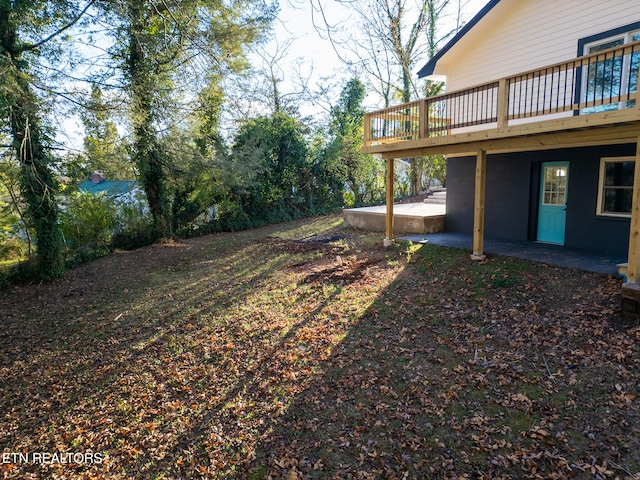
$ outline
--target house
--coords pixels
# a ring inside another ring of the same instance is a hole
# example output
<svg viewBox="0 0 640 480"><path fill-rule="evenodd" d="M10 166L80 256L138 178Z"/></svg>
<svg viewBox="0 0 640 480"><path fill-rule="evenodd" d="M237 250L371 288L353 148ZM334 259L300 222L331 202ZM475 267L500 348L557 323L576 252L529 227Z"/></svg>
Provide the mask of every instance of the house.
<svg viewBox="0 0 640 480"><path fill-rule="evenodd" d="M93 172L91 180L84 180L79 183L78 190L95 195L99 194L103 194L112 199L117 203L122 204L130 204L137 203L139 195L143 192L137 181L125 180L106 180L101 172Z"/></svg>
<svg viewBox="0 0 640 480"><path fill-rule="evenodd" d="M88 193L94 195L102 194L111 199L116 209L116 215L117 225L115 231L119 232L127 228L132 222L143 221L149 218L150 212L144 191L137 181L127 180L106 180L100 171L92 173L92 179L81 181L78 185L78 191Z"/></svg>
<svg viewBox="0 0 640 480"><path fill-rule="evenodd" d="M635 168L640 152L640 103L637 98L640 58L640 3L635 0L534 0L492 0L417 73L422 79L445 80L448 93L366 114L364 152L381 155L388 163L388 180L396 158L441 154L447 155L447 198L445 227L447 231L473 233L473 258L483 259L483 237L553 243L565 246L628 256L626 308L639 312L640 288L633 287L640 281L640 168ZM393 236L393 204L387 203L387 242ZM387 181L388 197L392 199L392 182Z"/></svg>

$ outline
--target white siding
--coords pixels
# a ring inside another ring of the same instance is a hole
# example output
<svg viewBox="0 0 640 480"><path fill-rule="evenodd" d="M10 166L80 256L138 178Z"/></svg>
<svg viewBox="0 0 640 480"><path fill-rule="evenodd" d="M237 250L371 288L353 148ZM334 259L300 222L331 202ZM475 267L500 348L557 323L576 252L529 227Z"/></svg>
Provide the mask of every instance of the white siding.
<svg viewBox="0 0 640 480"><path fill-rule="evenodd" d="M640 0L502 0L449 51L438 63L436 72L447 75L447 91L453 91L495 80L522 72L571 59L576 57L579 39L640 21Z"/></svg>

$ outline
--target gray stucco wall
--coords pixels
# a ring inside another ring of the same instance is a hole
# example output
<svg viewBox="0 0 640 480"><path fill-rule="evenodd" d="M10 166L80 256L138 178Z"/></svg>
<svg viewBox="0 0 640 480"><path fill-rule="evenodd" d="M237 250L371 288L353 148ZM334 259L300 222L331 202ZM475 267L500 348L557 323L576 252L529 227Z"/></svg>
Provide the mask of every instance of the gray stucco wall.
<svg viewBox="0 0 640 480"><path fill-rule="evenodd" d="M506 154L488 155L485 201L485 236L492 238L514 240L535 240L536 232L540 163L550 161L570 161L565 246L622 255L626 255L629 235L629 219L596 216L599 167L601 157L635 156L635 144L629 144ZM447 201L446 230L452 232L473 233L473 221L475 168L475 157L460 157L447 159Z"/></svg>

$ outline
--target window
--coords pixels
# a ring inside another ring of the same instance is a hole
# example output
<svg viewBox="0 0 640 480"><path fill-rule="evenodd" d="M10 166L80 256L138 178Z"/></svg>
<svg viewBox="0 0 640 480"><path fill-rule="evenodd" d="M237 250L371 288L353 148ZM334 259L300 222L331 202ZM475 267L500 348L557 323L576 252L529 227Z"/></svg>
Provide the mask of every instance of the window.
<svg viewBox="0 0 640 480"><path fill-rule="evenodd" d="M542 205L565 205L566 201L567 172L568 166L549 166L544 168L543 196L542 201Z"/></svg>
<svg viewBox="0 0 640 480"><path fill-rule="evenodd" d="M608 56L584 67L582 83L584 87L580 101L595 105L582 109L582 113L593 113L632 107L636 104L635 99L623 99L623 101L615 101L637 91L638 69L640 62L640 48L627 55ZM588 55L640 40L640 30L620 33L610 37L584 44L583 54Z"/></svg>
<svg viewBox="0 0 640 480"><path fill-rule="evenodd" d="M635 163L635 157L618 157L614 158L602 158L600 166L600 183L598 195L598 203L597 214L601 215L627 217L631 216Z"/></svg>

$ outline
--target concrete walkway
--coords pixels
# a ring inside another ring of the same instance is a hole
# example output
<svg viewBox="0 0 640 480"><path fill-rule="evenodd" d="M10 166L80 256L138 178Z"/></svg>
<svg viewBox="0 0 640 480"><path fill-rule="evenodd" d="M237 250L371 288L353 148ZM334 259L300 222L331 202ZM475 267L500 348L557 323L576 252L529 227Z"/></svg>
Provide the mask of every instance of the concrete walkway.
<svg viewBox="0 0 640 480"><path fill-rule="evenodd" d="M562 246L533 242L506 241L484 238L484 254L496 254L535 261L565 267L575 268L586 271L608 274L617 274L617 264L628 260L620 256L603 254L589 251L568 248ZM436 234L412 235L403 235L396 238L404 240L410 240L417 243L430 243L436 245L448 246L471 250L473 245L473 235L449 233L434 233Z"/></svg>

